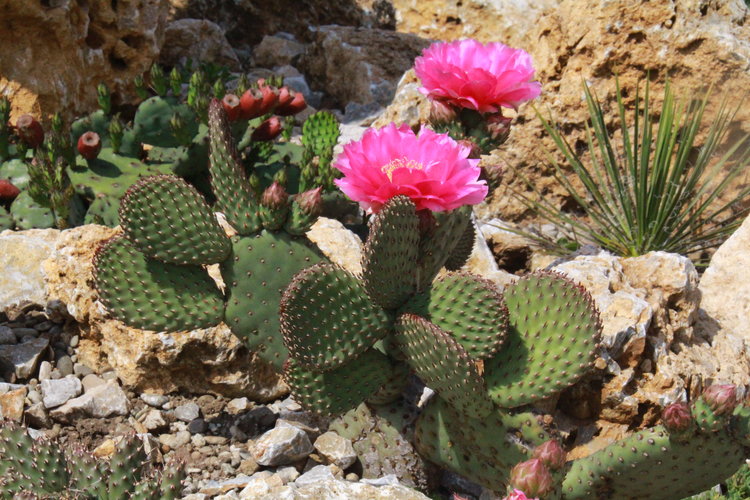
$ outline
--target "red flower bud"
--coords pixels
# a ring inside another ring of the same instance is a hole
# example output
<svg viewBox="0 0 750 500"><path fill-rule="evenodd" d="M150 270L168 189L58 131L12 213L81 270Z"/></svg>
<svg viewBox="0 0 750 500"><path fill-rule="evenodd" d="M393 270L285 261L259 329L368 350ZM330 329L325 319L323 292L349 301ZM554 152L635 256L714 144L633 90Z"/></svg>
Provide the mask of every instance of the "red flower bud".
<svg viewBox="0 0 750 500"><path fill-rule="evenodd" d="M269 141L274 139L282 132L282 126L281 122L277 116L272 116L259 125L252 133L251 138L254 141Z"/></svg>
<svg viewBox="0 0 750 500"><path fill-rule="evenodd" d="M259 116L271 112L276 105L278 101L279 94L279 90L275 87L265 86L260 87L259 90L262 96L262 102L260 106L259 112Z"/></svg>
<svg viewBox="0 0 750 500"><path fill-rule="evenodd" d="M253 119L264 114L260 112L263 99L261 92L257 89L248 89L240 98L241 115L239 116L243 119Z"/></svg>
<svg viewBox="0 0 750 500"><path fill-rule="evenodd" d="M297 203L303 212L309 215L316 216L320 215L322 208L322 199L321 194L322 188L318 187L304 192L297 195L296 200Z"/></svg>
<svg viewBox="0 0 750 500"><path fill-rule="evenodd" d="M435 100L431 100L430 116L429 117L430 122L437 124L447 123L456 120L457 114L456 109L443 101Z"/></svg>
<svg viewBox="0 0 750 500"><path fill-rule="evenodd" d="M17 132L21 139L25 143L30 147L35 148L42 144L44 137L44 132L40 123L30 114L25 114L18 118L16 125Z"/></svg>
<svg viewBox="0 0 750 500"><path fill-rule="evenodd" d="M682 402L675 402L665 407L662 412L662 421L664 426L671 432L683 432L689 430L693 423L693 418L688 405Z"/></svg>
<svg viewBox="0 0 750 500"><path fill-rule="evenodd" d="M705 389L702 396L714 412L718 415L724 415L732 412L738 404L739 400L737 394L736 386L732 384L714 384Z"/></svg>
<svg viewBox="0 0 750 500"><path fill-rule="evenodd" d="M261 205L273 209L279 209L288 203L288 194L282 185L275 181L263 192L261 199Z"/></svg>
<svg viewBox="0 0 750 500"><path fill-rule="evenodd" d="M93 160L97 158L102 146L100 137L96 132L88 131L80 136L77 145L78 152L87 160Z"/></svg>
<svg viewBox="0 0 750 500"><path fill-rule="evenodd" d="M239 97L234 94L226 94L222 100L222 105L228 116L229 121L235 121L241 117L242 111L241 102Z"/></svg>
<svg viewBox="0 0 750 500"><path fill-rule="evenodd" d="M553 470L561 469L565 464L566 460L566 453L557 440L550 440L535 448L532 455L532 458L538 458L547 466Z"/></svg>
<svg viewBox="0 0 750 500"><path fill-rule="evenodd" d="M15 186L7 179L0 179L0 200L4 203L11 202L20 194L20 190Z"/></svg>
<svg viewBox="0 0 750 500"><path fill-rule="evenodd" d="M281 116L289 116L294 115L304 110L307 106L305 99L303 94L299 92L290 91L293 97L291 101L284 106L280 105L276 107L275 113Z"/></svg>
<svg viewBox="0 0 750 500"><path fill-rule="evenodd" d="M535 458L518 464L511 470L510 479L510 487L519 489L529 496L541 496L552 490L553 486L553 479L549 470L540 459Z"/></svg>

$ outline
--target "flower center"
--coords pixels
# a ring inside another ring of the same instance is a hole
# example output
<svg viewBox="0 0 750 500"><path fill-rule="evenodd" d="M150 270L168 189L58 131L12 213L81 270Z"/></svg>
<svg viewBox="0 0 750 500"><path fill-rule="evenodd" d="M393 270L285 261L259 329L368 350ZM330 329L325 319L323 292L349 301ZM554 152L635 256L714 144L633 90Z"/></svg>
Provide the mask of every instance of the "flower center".
<svg viewBox="0 0 750 500"><path fill-rule="evenodd" d="M397 169L402 168L406 168L420 170L424 169L424 165L412 159L409 159L405 157L401 157L392 160L386 164L381 167L381 171L387 175L388 179L392 181L392 172Z"/></svg>

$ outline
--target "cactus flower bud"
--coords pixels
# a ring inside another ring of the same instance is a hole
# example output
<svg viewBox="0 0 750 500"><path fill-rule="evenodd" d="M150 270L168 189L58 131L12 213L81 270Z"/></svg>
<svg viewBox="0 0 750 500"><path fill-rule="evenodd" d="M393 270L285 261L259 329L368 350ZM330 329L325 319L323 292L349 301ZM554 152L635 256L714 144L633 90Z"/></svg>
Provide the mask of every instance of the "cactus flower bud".
<svg viewBox="0 0 750 500"><path fill-rule="evenodd" d="M440 124L455 121L457 117L456 109L442 101L436 100L431 100L431 105L429 119L433 124Z"/></svg>
<svg viewBox="0 0 750 500"><path fill-rule="evenodd" d="M89 160L93 160L97 158L102 146L100 136L95 132L91 131L87 131L78 138L77 149L80 155Z"/></svg>
<svg viewBox="0 0 750 500"><path fill-rule="evenodd" d="M503 498L503 500L538 500L538 498L533 498L533 499L526 496L526 495L523 491L516 489L514 489L510 494Z"/></svg>
<svg viewBox="0 0 750 500"><path fill-rule="evenodd" d="M664 426L671 432L683 432L689 430L693 423L693 418L689 407L686 403L680 402L675 402L665 407L662 412L662 421Z"/></svg>
<svg viewBox="0 0 750 500"><path fill-rule="evenodd" d="M18 134L23 142L31 148L35 148L42 144L44 137L44 131L40 123L30 114L24 114L16 121L16 127Z"/></svg>
<svg viewBox="0 0 750 500"><path fill-rule="evenodd" d="M304 110L307 106L305 99L303 94L299 92L290 91L293 98L288 104L284 105L279 104L276 109L275 113L281 116L291 116L296 114Z"/></svg>
<svg viewBox="0 0 750 500"><path fill-rule="evenodd" d="M0 202L6 203L11 202L20 194L20 190L7 179L0 179Z"/></svg>
<svg viewBox="0 0 750 500"><path fill-rule="evenodd" d="M256 141L270 141L276 138L282 131L282 124L277 116L272 116L259 125L253 132L251 136L251 140Z"/></svg>
<svg viewBox="0 0 750 500"><path fill-rule="evenodd" d="M532 455L532 458L538 458L548 467L553 470L557 470L563 467L566 461L566 453L557 440L550 440L535 448Z"/></svg>
<svg viewBox="0 0 750 500"><path fill-rule="evenodd" d="M227 114L229 121L235 121L241 117L242 111L241 105L240 98L235 95L230 93L225 95L222 99L222 105Z"/></svg>
<svg viewBox="0 0 750 500"><path fill-rule="evenodd" d="M736 386L732 384L716 384L710 386L704 390L702 396L714 412L718 415L723 415L731 413L739 403Z"/></svg>
<svg viewBox="0 0 750 500"><path fill-rule="evenodd" d="M512 118L503 116L500 112L489 116L487 118L486 126L491 138L495 141L502 143L507 139L511 126Z"/></svg>
<svg viewBox="0 0 750 500"><path fill-rule="evenodd" d="M318 187L301 193L296 197L296 201L304 213L315 216L321 215L322 207L322 197L321 195L322 187Z"/></svg>
<svg viewBox="0 0 750 500"><path fill-rule="evenodd" d="M287 204L288 200L288 194L282 185L275 181L263 192L261 199L261 205L269 208L276 209L281 208Z"/></svg>
<svg viewBox="0 0 750 500"><path fill-rule="evenodd" d="M553 486L553 479L549 470L544 464L541 459L535 458L517 464L511 471L510 478L510 483L511 487L519 489L528 495L537 496L543 495L552 490Z"/></svg>

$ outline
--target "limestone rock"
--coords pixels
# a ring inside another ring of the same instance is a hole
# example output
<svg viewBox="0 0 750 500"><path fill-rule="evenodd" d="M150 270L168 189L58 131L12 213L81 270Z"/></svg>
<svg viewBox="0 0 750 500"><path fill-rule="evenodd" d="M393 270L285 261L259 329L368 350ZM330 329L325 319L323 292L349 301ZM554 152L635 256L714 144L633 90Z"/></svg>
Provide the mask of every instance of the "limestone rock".
<svg viewBox="0 0 750 500"><path fill-rule="evenodd" d="M50 379L42 381L41 386L44 406L49 409L59 406L65 403L69 400L76 397L82 393L82 385L79 379L74 376L69 376L59 379Z"/></svg>
<svg viewBox="0 0 750 500"><path fill-rule="evenodd" d="M212 328L185 332L164 333L133 329L109 317L92 286L92 257L100 242L116 234L117 230L95 225L87 225L63 231L56 245L42 264L46 278L48 300L58 299L67 306L68 313L80 324L79 361L99 372L114 368L123 384L140 392L167 393L182 389L197 393L215 393L230 396L243 396L262 401L277 399L288 390L278 374L268 365L248 351L242 342L223 324Z"/></svg>
<svg viewBox="0 0 750 500"><path fill-rule="evenodd" d="M26 386L23 386L16 389L0 394L0 419L8 419L17 422L21 422L24 412L24 402L27 392Z"/></svg>
<svg viewBox="0 0 750 500"><path fill-rule="evenodd" d="M43 304L45 299L44 284L44 278L41 263L53 250L60 231L53 229L33 229L25 231L6 231L0 234L0 267L3 271L0 275L0 311L4 311L11 306L27 301L33 303Z"/></svg>
<svg viewBox="0 0 750 500"><path fill-rule="evenodd" d="M305 52L305 45L296 40L292 35L280 33L278 34L264 36L260 43L253 50L253 55L255 64L262 67L271 68L288 65L294 66L299 58Z"/></svg>
<svg viewBox="0 0 750 500"><path fill-rule="evenodd" d="M54 419L64 422L69 422L76 418L85 417L105 418L117 415L127 415L129 410L129 403L126 395L116 382L109 382L109 383L95 387L81 396L69 400L64 404L54 409L50 412L50 416Z"/></svg>
<svg viewBox="0 0 750 500"><path fill-rule="evenodd" d="M350 440L338 435L334 432L329 431L321 435L315 440L314 445L319 454L327 460L327 463L335 464L342 469L346 469L356 461L357 456Z"/></svg>
<svg viewBox="0 0 750 500"><path fill-rule="evenodd" d="M201 19L180 19L167 24L164 34L164 45L159 57L160 63L169 66L184 64L188 59L192 61L210 61L214 63L224 65L232 69L236 69L240 66L237 56L224 35L222 28L209 20Z"/></svg>
<svg viewBox="0 0 750 500"><path fill-rule="evenodd" d="M7 345L0 345L0 370L4 373L8 373L12 374L19 379L27 379L32 377L36 373L37 367L42 356L48 349L49 343L48 338L40 337L21 344Z"/></svg>
<svg viewBox="0 0 750 500"><path fill-rule="evenodd" d="M361 274L361 260L362 243L360 239L353 233L344 227L341 221L320 217L308 232L307 237L318 246L323 253L334 263L355 274Z"/></svg>
<svg viewBox="0 0 750 500"><path fill-rule="evenodd" d="M308 456L314 449L307 435L303 430L291 426L289 427L277 427L268 431L261 436L255 443L253 451L253 456L258 464L268 466L290 464L300 459Z"/></svg>
<svg viewBox="0 0 750 500"><path fill-rule="evenodd" d="M21 2L2 0L0 4L3 22L0 28L0 46L5 47L0 56L0 66L3 70L0 79L0 92L8 94L12 102L12 122L23 113L47 115L59 111L67 118L96 109L96 84L103 81L115 93L126 96L132 88L133 77L146 71L158 54L162 44L164 28L168 12L168 4L160 0L137 0L125 2L112 2L108 0L92 0L85 2L70 0L58 0L52 6L45 2Z"/></svg>

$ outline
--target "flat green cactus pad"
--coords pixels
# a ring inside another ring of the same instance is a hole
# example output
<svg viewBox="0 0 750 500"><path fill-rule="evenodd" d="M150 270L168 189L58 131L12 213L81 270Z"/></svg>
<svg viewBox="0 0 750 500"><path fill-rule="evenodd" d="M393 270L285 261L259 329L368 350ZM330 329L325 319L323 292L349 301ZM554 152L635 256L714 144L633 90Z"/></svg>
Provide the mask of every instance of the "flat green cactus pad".
<svg viewBox="0 0 750 500"><path fill-rule="evenodd" d="M415 433L415 447L423 457L437 464L495 491L504 491L512 467L519 462L530 459L530 450L551 438L537 422L534 414L526 413L511 415L496 409L490 414L482 418L478 418L454 412L449 403L438 397L430 401L427 407L417 421Z"/></svg>
<svg viewBox="0 0 750 500"><path fill-rule="evenodd" d="M362 251L362 281L367 292L376 303L387 309L397 308L415 292L417 283L417 261L419 245L419 221L416 215L414 204L405 196L397 196L386 203L372 225L369 237Z"/></svg>
<svg viewBox="0 0 750 500"><path fill-rule="evenodd" d="M330 370L352 359L368 349L389 333L393 321L391 315L372 303L359 280L349 272L332 264L320 264L297 274L284 293L281 304L281 324L285 342L296 362L309 369Z"/></svg>
<svg viewBox="0 0 750 500"><path fill-rule="evenodd" d="M465 229L445 263L445 268L451 271L456 271L462 268L466 263L470 257L473 251L477 235L473 221L469 221Z"/></svg>
<svg viewBox="0 0 750 500"><path fill-rule="evenodd" d="M179 177L166 175L144 177L128 189L121 201L119 215L124 234L136 248L148 257L165 262L184 265L217 263L226 259L231 249L231 244L210 208L196 190Z"/></svg>
<svg viewBox="0 0 750 500"><path fill-rule="evenodd" d="M280 333L279 316L279 304L283 292L295 274L306 268L325 260L319 250L304 237L294 237L282 232L272 232L264 230L253 236L236 236L232 238L232 251L229 258L221 264L222 275L227 288L226 322L235 334L246 342L249 348L280 370L287 357L287 351Z"/></svg>
<svg viewBox="0 0 750 500"><path fill-rule="evenodd" d="M538 272L522 278L506 288L504 296L509 313L509 332L503 348L494 356L485 360L485 378L490 396L498 406L511 408L538 401L562 390L579 380L593 364L601 330L598 313L589 294L581 287L558 274L547 272Z"/></svg>
<svg viewBox="0 0 750 500"><path fill-rule="evenodd" d="M437 279L428 291L412 297L402 310L424 317L437 326L451 335L467 352L474 359L482 359L492 356L497 352L505 338L508 325L508 313L501 294L494 283L469 274L449 273Z"/></svg>
<svg viewBox="0 0 750 500"><path fill-rule="evenodd" d="M224 316L224 305L223 298L215 283L201 266L185 266L170 264L148 259L134 248L122 235L118 235L99 247L94 259L94 273L96 288L102 301L110 312L118 319L135 328L159 331L178 331L205 328L216 325L222 321Z"/></svg>
<svg viewBox="0 0 750 500"><path fill-rule="evenodd" d="M355 408L387 382L391 366L387 357L375 349L369 349L352 361L327 372L309 370L299 365L295 360L290 358L285 367L285 377L294 394L295 400L307 409L328 415L338 415Z"/></svg>
<svg viewBox="0 0 750 500"><path fill-rule="evenodd" d="M734 442L726 431L703 434L698 433L684 442L669 439L669 434L661 425L651 429L642 430L587 457L575 460L563 483L563 498L567 500L594 499L605 498L613 500L671 500L684 498L708 489L735 473L744 462L745 453L740 443Z"/></svg>
<svg viewBox="0 0 750 500"><path fill-rule="evenodd" d="M36 228L50 228L55 227L55 219L50 209L40 205L32 199L28 191L22 191L13 202L10 207L10 213L14 220L17 229L22 230Z"/></svg>
<svg viewBox="0 0 750 500"><path fill-rule="evenodd" d="M0 179L5 179L9 181L20 190L26 190L30 180L28 172L28 167L24 161L19 159L14 159L1 163L0 164Z"/></svg>
<svg viewBox="0 0 750 500"><path fill-rule="evenodd" d="M432 233L422 237L419 252L419 271L418 290L426 290L429 285L440 270L446 263L452 254L457 244L466 230L466 226L471 223L471 206L463 206L452 211L435 213L435 225Z"/></svg>
<svg viewBox="0 0 750 500"><path fill-rule="evenodd" d="M427 385L432 388L459 413L483 417L492 412L494 408L487 396L484 382L475 363L468 354L453 337L425 319L412 314L403 314L396 322L396 338L401 350L405 355L407 362Z"/></svg>

